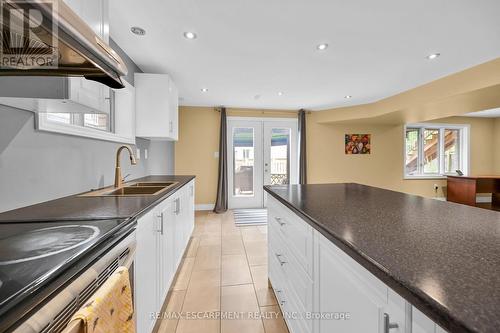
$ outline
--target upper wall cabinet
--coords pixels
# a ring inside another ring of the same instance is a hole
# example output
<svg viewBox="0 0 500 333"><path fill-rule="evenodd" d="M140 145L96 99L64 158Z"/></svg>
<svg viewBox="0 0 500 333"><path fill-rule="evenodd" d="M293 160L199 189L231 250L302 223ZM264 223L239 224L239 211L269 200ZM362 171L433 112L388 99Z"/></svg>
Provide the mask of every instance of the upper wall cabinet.
<svg viewBox="0 0 500 333"><path fill-rule="evenodd" d="M105 85L79 77L66 78L50 77L0 77L0 104L7 105L35 112L76 113L110 113L110 89ZM105 42L109 43L109 0L65 0L69 7L87 23Z"/></svg>
<svg viewBox="0 0 500 333"><path fill-rule="evenodd" d="M164 74L158 74L136 73L134 78L136 93L136 136L154 140L167 140L178 141L178 90L174 83L168 75Z"/></svg>

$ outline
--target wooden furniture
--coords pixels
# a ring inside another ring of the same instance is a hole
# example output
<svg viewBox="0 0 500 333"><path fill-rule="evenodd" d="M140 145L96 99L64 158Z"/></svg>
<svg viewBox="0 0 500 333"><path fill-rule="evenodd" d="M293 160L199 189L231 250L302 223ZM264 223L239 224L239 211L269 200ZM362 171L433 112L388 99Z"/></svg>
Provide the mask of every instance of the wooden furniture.
<svg viewBox="0 0 500 333"><path fill-rule="evenodd" d="M498 176L447 176L447 201L485 208L500 210L500 175ZM491 204L484 204L476 203L476 195L479 193L492 193L492 200Z"/></svg>

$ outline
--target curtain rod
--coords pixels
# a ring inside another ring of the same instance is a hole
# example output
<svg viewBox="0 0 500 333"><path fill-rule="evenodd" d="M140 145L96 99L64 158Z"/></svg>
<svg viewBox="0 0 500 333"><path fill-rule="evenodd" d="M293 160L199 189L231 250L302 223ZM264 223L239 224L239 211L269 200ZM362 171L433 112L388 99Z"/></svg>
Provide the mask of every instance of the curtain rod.
<svg viewBox="0 0 500 333"><path fill-rule="evenodd" d="M234 113L234 111L239 112L243 112L254 111L261 112L262 114L267 113L278 113L276 114L283 113L297 113L301 110L296 111L290 110L291 111L286 110L282 111L276 110L258 110L240 109L242 110L236 109L238 110L233 110ZM222 107L218 107L214 108L214 111L219 112L221 111ZM310 114L313 112L309 111L306 111L306 114Z"/></svg>

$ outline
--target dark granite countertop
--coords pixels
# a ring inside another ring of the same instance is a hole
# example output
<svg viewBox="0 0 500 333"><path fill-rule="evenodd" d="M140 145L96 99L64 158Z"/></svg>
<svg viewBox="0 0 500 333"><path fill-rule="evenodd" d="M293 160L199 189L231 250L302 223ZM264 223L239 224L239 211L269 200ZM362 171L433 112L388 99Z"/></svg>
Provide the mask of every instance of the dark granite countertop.
<svg viewBox="0 0 500 333"><path fill-rule="evenodd" d="M292 185L286 186L265 186L266 191L308 222L312 226L417 308L450 332L498 332L500 325L500 213L493 211L420 197L363 185L349 183L345 184Z"/></svg>
<svg viewBox="0 0 500 333"><path fill-rule="evenodd" d="M58 221L104 219L127 218L136 217L166 198L196 177L194 176L147 176L128 182L130 183L140 181L174 181L179 183L159 195L148 196L114 197L83 197L76 195L61 198L1 213L0 214L0 223L7 222Z"/></svg>

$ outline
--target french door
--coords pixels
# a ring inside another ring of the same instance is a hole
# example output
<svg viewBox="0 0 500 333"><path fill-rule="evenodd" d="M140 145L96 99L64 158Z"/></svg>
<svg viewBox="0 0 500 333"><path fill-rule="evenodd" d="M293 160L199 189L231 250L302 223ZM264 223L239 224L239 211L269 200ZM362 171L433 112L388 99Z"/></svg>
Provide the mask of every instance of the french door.
<svg viewBox="0 0 500 333"><path fill-rule="evenodd" d="M227 132L228 154L228 200L229 208L260 208L265 207L266 203L263 185L273 185L297 183L298 176L297 121L288 119L252 118L229 117Z"/></svg>

